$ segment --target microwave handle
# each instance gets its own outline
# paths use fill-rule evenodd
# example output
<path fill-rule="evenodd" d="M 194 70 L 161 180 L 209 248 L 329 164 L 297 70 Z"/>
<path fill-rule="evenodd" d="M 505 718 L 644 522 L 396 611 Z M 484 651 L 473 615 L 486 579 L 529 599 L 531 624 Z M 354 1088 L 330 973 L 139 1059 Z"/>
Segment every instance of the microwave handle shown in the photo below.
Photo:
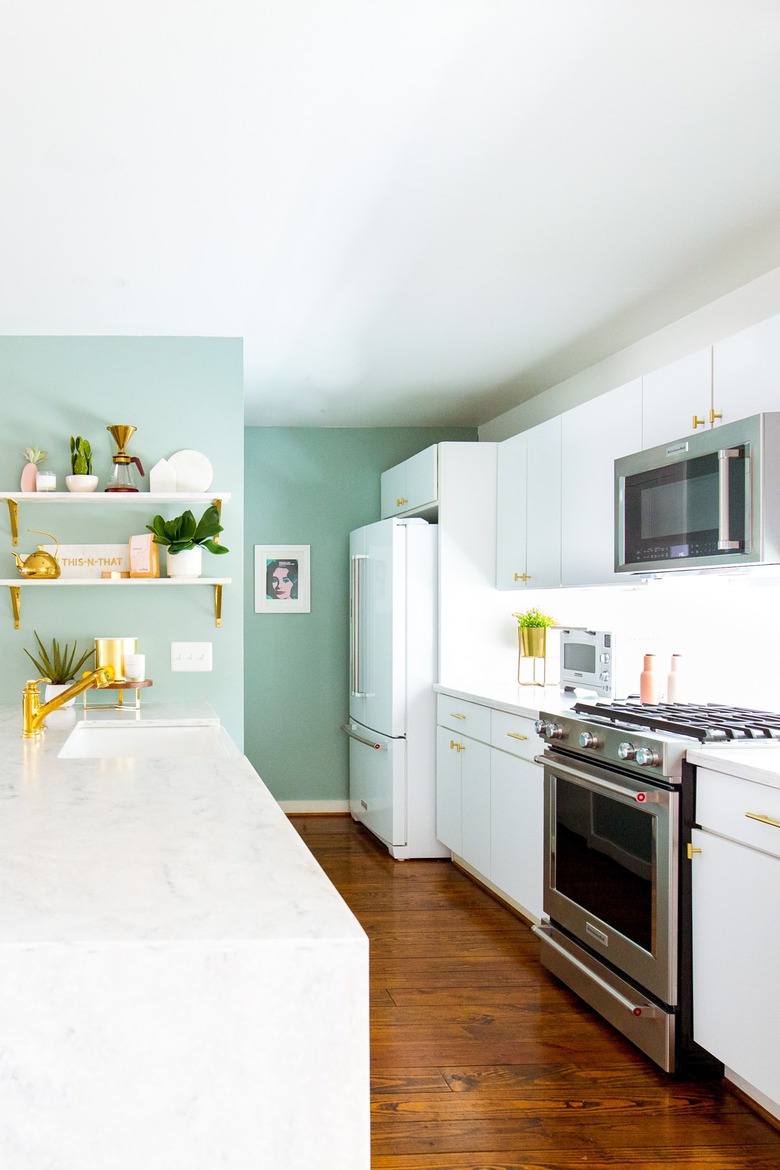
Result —
<path fill-rule="evenodd" d="M 731 540 L 729 525 L 730 511 L 730 491 L 729 460 L 735 458 L 745 458 L 744 450 L 740 448 L 725 448 L 718 451 L 719 466 L 719 511 L 718 534 L 718 550 L 725 550 L 740 549 L 743 542 Z"/>

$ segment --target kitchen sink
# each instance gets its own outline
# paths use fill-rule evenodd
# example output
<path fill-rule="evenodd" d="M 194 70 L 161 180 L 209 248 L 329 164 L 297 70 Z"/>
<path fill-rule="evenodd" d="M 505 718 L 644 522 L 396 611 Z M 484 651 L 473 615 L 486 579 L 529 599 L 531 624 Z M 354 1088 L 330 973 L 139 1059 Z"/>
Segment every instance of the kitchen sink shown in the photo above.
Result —
<path fill-rule="evenodd" d="M 179 723 L 157 724 L 139 722 L 125 725 L 81 723 L 73 730 L 58 754 L 62 758 L 97 758 L 140 757 L 151 758 L 192 756 L 205 757 L 226 757 L 239 755 L 238 750 L 219 724 L 185 724 Z"/>

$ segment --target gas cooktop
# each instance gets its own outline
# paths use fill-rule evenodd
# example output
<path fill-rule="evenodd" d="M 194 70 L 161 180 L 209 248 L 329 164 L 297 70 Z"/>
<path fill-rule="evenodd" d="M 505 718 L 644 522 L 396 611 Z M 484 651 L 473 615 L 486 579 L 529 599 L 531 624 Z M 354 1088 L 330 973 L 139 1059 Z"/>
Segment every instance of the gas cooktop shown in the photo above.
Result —
<path fill-rule="evenodd" d="M 626 726 L 697 739 L 703 742 L 727 742 L 753 740 L 780 739 L 780 714 L 717 704 L 668 703 L 643 704 L 634 698 L 609 702 L 577 702 L 571 710 L 579 715 Z"/>

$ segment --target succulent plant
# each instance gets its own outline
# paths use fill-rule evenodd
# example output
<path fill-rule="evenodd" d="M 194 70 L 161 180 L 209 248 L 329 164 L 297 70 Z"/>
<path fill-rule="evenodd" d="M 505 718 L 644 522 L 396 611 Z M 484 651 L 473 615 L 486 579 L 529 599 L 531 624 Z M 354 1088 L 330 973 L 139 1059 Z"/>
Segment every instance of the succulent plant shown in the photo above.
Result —
<path fill-rule="evenodd" d="M 66 643 L 62 648 L 57 640 L 53 638 L 50 650 L 46 648 L 36 631 L 34 632 L 38 647 L 37 657 L 26 649 L 24 651 L 33 663 L 41 676 L 56 684 L 63 684 L 74 680 L 81 669 L 94 652 L 94 647 L 84 652 L 77 658 L 77 645 L 75 641 L 72 648 Z"/>
<path fill-rule="evenodd" d="M 29 446 L 24 448 L 22 453 L 27 462 L 36 465 L 36 466 L 40 464 L 46 459 L 47 455 L 46 451 L 33 446 Z"/>
<path fill-rule="evenodd" d="M 92 475 L 91 445 L 88 440 L 79 436 L 76 437 L 70 436 L 70 443 L 71 467 L 73 475 Z"/>

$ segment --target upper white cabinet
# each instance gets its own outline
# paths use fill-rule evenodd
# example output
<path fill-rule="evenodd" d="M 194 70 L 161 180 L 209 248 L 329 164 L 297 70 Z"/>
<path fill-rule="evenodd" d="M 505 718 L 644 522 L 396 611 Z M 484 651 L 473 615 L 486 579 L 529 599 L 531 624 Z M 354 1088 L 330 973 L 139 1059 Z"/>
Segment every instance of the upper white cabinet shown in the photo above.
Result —
<path fill-rule="evenodd" d="M 714 346 L 713 363 L 713 407 L 718 416 L 715 423 L 724 424 L 759 413 L 780 410 L 780 315 L 772 317 L 719 342 Z"/>
<path fill-rule="evenodd" d="M 386 518 L 398 515 L 418 513 L 434 507 L 438 499 L 438 447 L 434 445 L 418 453 L 402 463 L 384 472 L 380 481 L 381 517 Z"/>
<path fill-rule="evenodd" d="M 499 444 L 497 471 L 497 534 L 496 585 L 500 589 L 559 587 L 561 580 L 561 419 L 560 415 Z"/>
<path fill-rule="evenodd" d="M 642 448 L 642 382 L 638 379 L 568 411 L 562 416 L 561 451 L 562 510 L 561 515 L 561 584 L 565 587 L 617 582 L 621 577 L 614 572 L 614 459 Z"/>
<path fill-rule="evenodd" d="M 644 376 L 642 380 L 642 434 L 640 442 L 635 449 L 648 449 L 674 440 L 700 429 L 709 429 L 712 406 L 712 349 L 708 347 Z"/>

